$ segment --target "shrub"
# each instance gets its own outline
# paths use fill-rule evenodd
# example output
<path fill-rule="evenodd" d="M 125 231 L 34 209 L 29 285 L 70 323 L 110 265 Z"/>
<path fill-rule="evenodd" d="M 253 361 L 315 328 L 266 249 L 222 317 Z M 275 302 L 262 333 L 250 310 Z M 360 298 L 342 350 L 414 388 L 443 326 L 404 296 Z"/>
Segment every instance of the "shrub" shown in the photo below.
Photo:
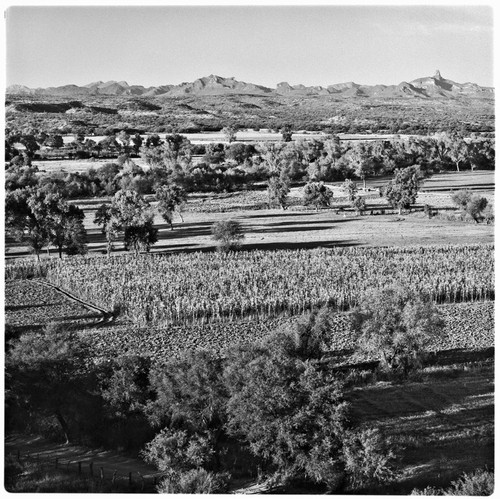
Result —
<path fill-rule="evenodd" d="M 443 489 L 428 487 L 422 490 L 414 489 L 411 494 L 414 495 L 431 495 L 474 496 L 488 496 L 493 494 L 494 490 L 494 474 L 492 471 L 484 470 L 477 470 L 468 474 L 464 473 L 458 480 L 451 482 L 451 486 L 447 489 Z"/>
<path fill-rule="evenodd" d="M 212 225 L 212 238 L 219 243 L 219 250 L 226 251 L 233 249 L 237 249 L 241 245 L 241 241 L 244 239 L 244 235 L 241 224 L 237 221 L 234 220 L 218 221 Z"/>
<path fill-rule="evenodd" d="M 352 485 L 356 487 L 363 487 L 375 483 L 386 483 L 392 480 L 395 475 L 392 465 L 395 455 L 378 429 L 373 428 L 357 432 L 350 432 L 346 437 L 344 441 L 343 451 L 346 471 L 349 474 Z"/>
<path fill-rule="evenodd" d="M 222 493 L 227 490 L 229 476 L 224 473 L 215 473 L 207 471 L 201 467 L 184 472 L 179 472 L 171 471 L 165 479 L 161 482 L 157 488 L 159 493 L 176 494 L 207 494 Z"/>
<path fill-rule="evenodd" d="M 494 207 L 492 203 L 488 203 L 486 207 L 483 211 L 483 216 L 487 224 L 490 224 L 494 222 L 495 214 L 495 212 Z"/>
<path fill-rule="evenodd" d="M 431 205 L 427 204 L 425 204 L 424 207 L 424 212 L 428 217 L 430 219 L 432 218 L 433 214 Z"/>

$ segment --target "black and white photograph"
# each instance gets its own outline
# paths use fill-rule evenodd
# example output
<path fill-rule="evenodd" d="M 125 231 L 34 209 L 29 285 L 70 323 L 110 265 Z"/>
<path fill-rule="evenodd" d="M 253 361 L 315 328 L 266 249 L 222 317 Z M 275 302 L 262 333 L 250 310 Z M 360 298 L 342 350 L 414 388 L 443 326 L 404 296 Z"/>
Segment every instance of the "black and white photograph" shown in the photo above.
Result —
<path fill-rule="evenodd" d="M 495 136 L 495 30 L 499 9 L 491 2 L 328 2 L 308 3 L 224 2 L 132 3 L 126 1 L 88 4 L 7 2 L 4 6 L 4 259 L 4 411 L 3 492 L 29 494 L 188 494 L 385 496 L 418 495 L 488 496 L 494 494 Z"/>

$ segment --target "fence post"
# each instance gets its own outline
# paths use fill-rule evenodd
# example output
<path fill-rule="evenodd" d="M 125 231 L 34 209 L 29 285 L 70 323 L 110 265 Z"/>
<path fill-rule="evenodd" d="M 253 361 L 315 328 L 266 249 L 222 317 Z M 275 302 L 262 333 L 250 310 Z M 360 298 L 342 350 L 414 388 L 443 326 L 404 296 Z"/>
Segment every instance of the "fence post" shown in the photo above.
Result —
<path fill-rule="evenodd" d="M 144 481 L 144 477 L 139 471 L 137 472 L 141 479 L 141 491 L 145 490 L 144 489 L 145 484 Z"/>
<path fill-rule="evenodd" d="M 132 486 L 132 472 L 129 472 L 129 486 Z"/>
<path fill-rule="evenodd" d="M 80 462 L 78 462 L 78 471 L 79 475 L 81 475 L 82 467 L 82 463 Z"/>
<path fill-rule="evenodd" d="M 92 460 L 89 464 L 90 476 L 93 476 L 93 463 Z"/>
<path fill-rule="evenodd" d="M 112 485 L 114 486 L 115 484 L 117 472 L 116 468 L 113 473 L 112 480 Z"/>
<path fill-rule="evenodd" d="M 57 456 L 55 459 L 55 466 L 56 470 L 58 467 L 58 463 L 59 459 Z"/>
<path fill-rule="evenodd" d="M 102 482 L 104 479 L 104 471 L 102 465 L 100 468 L 100 478 Z"/>
<path fill-rule="evenodd" d="M 20 461 L 20 450 L 18 450 L 17 453 L 17 460 Z"/>

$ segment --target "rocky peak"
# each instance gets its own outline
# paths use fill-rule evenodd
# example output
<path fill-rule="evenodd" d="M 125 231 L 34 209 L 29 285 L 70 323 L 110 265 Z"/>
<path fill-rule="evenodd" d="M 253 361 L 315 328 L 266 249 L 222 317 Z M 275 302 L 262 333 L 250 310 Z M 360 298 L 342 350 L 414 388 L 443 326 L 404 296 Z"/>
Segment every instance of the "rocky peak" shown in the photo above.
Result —
<path fill-rule="evenodd" d="M 441 80 L 442 78 L 442 77 L 439 70 L 436 70 L 434 75 L 434 79 Z"/>

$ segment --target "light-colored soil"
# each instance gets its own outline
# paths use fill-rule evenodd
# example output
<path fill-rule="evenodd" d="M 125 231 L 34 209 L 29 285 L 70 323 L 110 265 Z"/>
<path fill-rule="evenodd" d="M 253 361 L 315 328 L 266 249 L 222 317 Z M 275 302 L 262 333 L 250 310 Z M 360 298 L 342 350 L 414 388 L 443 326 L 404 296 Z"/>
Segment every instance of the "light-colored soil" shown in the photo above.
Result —
<path fill-rule="evenodd" d="M 155 222 L 159 230 L 159 241 L 151 248 L 151 252 L 166 252 L 214 250 L 215 244 L 211 237 L 211 225 L 218 220 L 235 219 L 242 223 L 245 234 L 242 249 L 310 249 L 320 247 L 371 246 L 403 246 L 414 245 L 490 243 L 494 241 L 494 226 L 470 222 L 454 221 L 439 218 L 429 219 L 422 213 L 414 213 L 406 215 L 371 215 L 357 216 L 351 213 L 337 214 L 333 210 L 313 211 L 273 209 L 275 210 L 251 210 L 232 213 L 184 213 L 184 223 L 177 218 L 174 222 L 174 231 L 157 216 Z M 85 225 L 87 229 L 89 250 L 93 252 L 105 253 L 106 249 L 105 237 L 93 223 L 95 208 L 86 210 Z M 6 258 L 27 255 L 27 249 L 6 238 Z M 123 252 L 123 244 L 117 241 L 114 251 Z"/>

